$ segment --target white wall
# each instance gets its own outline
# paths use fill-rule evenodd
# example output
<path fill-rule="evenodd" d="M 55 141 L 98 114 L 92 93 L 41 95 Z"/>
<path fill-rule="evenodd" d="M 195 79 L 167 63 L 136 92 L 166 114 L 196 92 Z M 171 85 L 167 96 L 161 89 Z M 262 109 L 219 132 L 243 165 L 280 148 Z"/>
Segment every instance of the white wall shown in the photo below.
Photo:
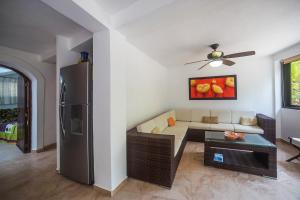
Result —
<path fill-rule="evenodd" d="M 108 31 L 101 31 L 103 32 L 94 33 L 93 40 L 93 108 L 93 130 L 94 152 L 94 169 L 95 185 L 99 187 L 111 191 L 111 105 L 110 107 L 111 99 L 111 91 L 110 84 L 111 80 L 110 73 L 110 36 Z"/>
<path fill-rule="evenodd" d="M 126 66 L 127 82 L 127 128 L 128 130 L 134 127 L 140 123 L 149 119 L 165 111 L 169 108 L 168 97 L 168 92 L 171 88 L 168 87 L 168 77 L 169 77 L 167 68 L 161 65 L 149 57 L 132 45 L 128 44 L 127 45 L 126 51 L 123 52 L 126 56 L 127 68 Z"/>
<path fill-rule="evenodd" d="M 93 65 L 94 93 L 94 116 L 93 120 L 94 126 L 94 155 L 95 185 L 110 191 L 114 190 L 127 177 L 126 162 L 126 128 L 131 127 L 154 115 L 162 112 L 167 109 L 167 88 L 162 86 L 167 84 L 167 69 L 157 63 L 127 42 L 125 38 L 116 31 L 106 30 L 94 34 L 93 41 L 94 67 Z"/>
<path fill-rule="evenodd" d="M 291 57 L 300 54 L 300 43 L 298 43 L 273 55 L 274 73 L 274 77 L 275 93 L 274 97 L 275 101 L 276 125 L 276 127 L 277 137 L 281 137 L 281 138 L 286 140 L 290 136 L 296 137 L 300 137 L 300 110 L 297 110 L 282 108 L 281 84 L 281 66 L 280 61 L 283 59 Z"/>
<path fill-rule="evenodd" d="M 290 109 L 286 109 L 282 108 L 281 111 L 281 138 L 287 141 L 288 141 L 288 137 L 295 137 L 300 138 L 300 110 Z"/>
<path fill-rule="evenodd" d="M 112 190 L 116 189 L 121 182 L 127 178 L 126 146 L 126 90 L 126 69 L 128 65 L 127 61 L 130 60 L 126 53 L 129 49 L 128 48 L 129 45 L 123 37 L 119 33 L 114 31 L 110 31 L 110 52 L 111 84 L 111 106 L 110 104 L 111 112 L 111 169 L 112 173 L 111 182 L 111 188 Z"/>
<path fill-rule="evenodd" d="M 56 88 L 54 82 L 55 84 L 55 66 L 51 64 L 40 62 L 40 56 L 30 53 L 1 46 L 0 49 L 0 63 L 9 66 L 18 70 L 24 73 L 27 77 L 31 79 L 32 83 L 32 150 L 36 150 L 42 148 L 47 145 L 52 144 L 56 142 L 55 131 L 52 127 L 55 127 L 55 92 Z"/>
<path fill-rule="evenodd" d="M 171 108 L 197 108 L 220 109 L 245 110 L 250 110 L 265 114 L 270 116 L 274 116 L 274 112 L 273 107 L 274 103 L 273 80 L 273 70 L 272 59 L 269 57 L 258 57 L 254 56 L 245 58 L 235 59 L 236 64 L 234 66 L 230 67 L 223 66 L 218 68 L 213 68 L 209 66 L 199 71 L 197 69 L 198 65 L 192 66 L 183 66 L 179 68 L 169 70 L 168 79 L 169 100 Z M 237 100 L 189 100 L 188 85 L 188 78 L 193 77 L 218 76 L 219 75 L 231 75 L 236 73 L 237 77 Z"/>

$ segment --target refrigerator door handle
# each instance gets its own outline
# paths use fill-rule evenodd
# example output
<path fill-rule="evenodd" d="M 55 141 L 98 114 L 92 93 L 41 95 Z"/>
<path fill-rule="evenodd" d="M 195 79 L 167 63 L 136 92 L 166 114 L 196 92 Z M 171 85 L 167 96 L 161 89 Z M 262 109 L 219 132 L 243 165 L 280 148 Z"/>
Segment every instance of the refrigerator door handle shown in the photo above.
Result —
<path fill-rule="evenodd" d="M 61 131 L 63 135 L 64 138 L 65 136 L 64 121 L 63 122 L 64 108 L 66 106 L 62 105 L 60 107 L 60 114 L 59 119 L 60 117 L 60 123 Z"/>
<path fill-rule="evenodd" d="M 61 84 L 60 95 L 60 103 L 62 106 L 65 102 L 65 89 L 66 91 L 65 83 L 63 80 Z"/>
<path fill-rule="evenodd" d="M 61 131 L 63 135 L 64 138 L 65 136 L 64 122 L 63 118 L 64 114 L 65 101 L 64 103 L 65 99 L 65 92 L 66 86 L 65 88 L 65 83 L 63 80 L 61 84 L 60 97 L 60 113 L 59 117 L 60 119 L 60 123 Z"/>

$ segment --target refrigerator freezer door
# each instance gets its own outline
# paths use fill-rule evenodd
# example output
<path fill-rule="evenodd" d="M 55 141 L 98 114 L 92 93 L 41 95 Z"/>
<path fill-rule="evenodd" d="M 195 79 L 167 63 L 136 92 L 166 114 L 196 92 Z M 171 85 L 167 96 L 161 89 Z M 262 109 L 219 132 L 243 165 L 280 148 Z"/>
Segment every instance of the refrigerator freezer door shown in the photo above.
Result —
<path fill-rule="evenodd" d="M 61 140 L 60 145 L 60 156 L 61 174 L 69 178 L 78 182 L 87 184 L 91 184 L 90 169 L 90 153 L 88 149 L 89 144 L 88 143 L 89 139 L 88 128 L 88 105 L 60 105 L 60 122 L 61 127 L 60 136 Z"/>
<path fill-rule="evenodd" d="M 60 104 L 71 105 L 84 104 L 88 104 L 89 102 L 89 95 L 88 97 L 89 89 L 89 80 L 91 80 L 90 73 L 89 74 L 90 67 L 88 63 L 83 63 L 81 64 L 72 65 L 70 66 L 61 68 L 60 73 L 60 83 L 61 87 Z"/>

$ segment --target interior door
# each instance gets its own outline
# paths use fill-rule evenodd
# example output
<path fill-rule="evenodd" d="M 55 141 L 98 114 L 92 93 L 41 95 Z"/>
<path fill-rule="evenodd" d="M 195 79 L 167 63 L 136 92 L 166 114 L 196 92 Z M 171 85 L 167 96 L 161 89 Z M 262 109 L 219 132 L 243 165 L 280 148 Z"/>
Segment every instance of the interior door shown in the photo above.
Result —
<path fill-rule="evenodd" d="M 31 151 L 31 123 L 30 119 L 31 113 L 31 83 L 28 79 L 21 76 L 19 76 L 18 79 L 18 93 L 17 91 L 18 97 L 17 96 L 18 102 L 18 108 L 19 114 L 18 112 L 17 127 L 17 145 L 22 152 L 27 153 Z"/>

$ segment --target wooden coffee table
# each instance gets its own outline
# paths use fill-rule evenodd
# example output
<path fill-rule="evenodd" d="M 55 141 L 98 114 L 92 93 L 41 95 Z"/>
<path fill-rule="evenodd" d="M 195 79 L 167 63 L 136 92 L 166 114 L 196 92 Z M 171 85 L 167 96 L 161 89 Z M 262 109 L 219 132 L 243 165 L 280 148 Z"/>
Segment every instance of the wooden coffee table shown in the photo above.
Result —
<path fill-rule="evenodd" d="M 270 177 L 277 178 L 277 150 L 276 146 L 272 143 L 268 141 L 258 134 L 246 134 L 244 140 L 234 141 L 229 141 L 224 138 L 224 132 L 205 131 L 205 140 L 204 165 L 220 168 L 244 172 L 251 174 L 266 176 Z"/>

